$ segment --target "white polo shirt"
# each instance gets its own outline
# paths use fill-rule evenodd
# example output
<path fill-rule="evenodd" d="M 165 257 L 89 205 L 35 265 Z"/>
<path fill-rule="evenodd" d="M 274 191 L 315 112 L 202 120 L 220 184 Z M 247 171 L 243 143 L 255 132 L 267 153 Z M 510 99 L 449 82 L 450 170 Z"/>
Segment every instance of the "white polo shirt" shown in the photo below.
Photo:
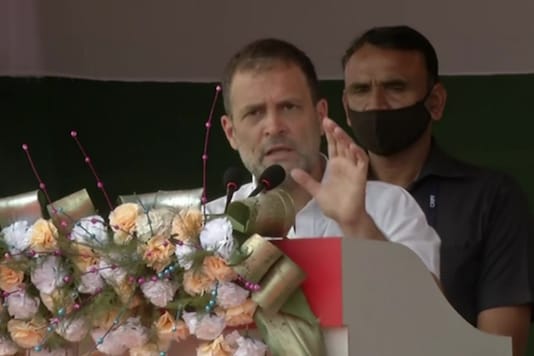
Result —
<path fill-rule="evenodd" d="M 435 275 L 439 277 L 439 264 L 440 240 L 433 228 L 429 225 L 423 212 L 417 203 L 407 191 L 400 187 L 386 183 L 375 181 L 368 181 L 366 191 L 366 210 L 387 239 L 392 242 L 405 245 L 418 255 L 429 270 Z M 343 235 L 339 225 L 333 220 L 324 215 L 313 198 L 297 213 L 295 223 L 293 227 L 288 234 L 288 238 L 313 237 L 338 237 Z M 207 204 L 207 212 L 214 214 L 223 213 L 226 198 L 222 197 Z M 255 187 L 253 183 L 247 183 L 235 192 L 232 200 L 246 199 Z"/>

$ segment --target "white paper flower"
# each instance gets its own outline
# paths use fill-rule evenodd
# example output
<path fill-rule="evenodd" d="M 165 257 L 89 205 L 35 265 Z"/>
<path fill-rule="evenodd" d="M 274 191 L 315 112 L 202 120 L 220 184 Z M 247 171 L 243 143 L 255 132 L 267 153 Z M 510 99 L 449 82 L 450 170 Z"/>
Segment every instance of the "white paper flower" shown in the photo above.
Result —
<path fill-rule="evenodd" d="M 106 244 L 109 240 L 108 230 L 106 226 L 105 222 L 103 218 L 97 215 L 86 217 L 79 220 L 74 226 L 71 232 L 71 239 L 79 243 L 86 244 L 90 246 L 100 246 Z"/>
<path fill-rule="evenodd" d="M 13 355 L 18 351 L 18 348 L 16 344 L 8 338 L 3 336 L 0 336 L 0 355 L 6 355 L 4 356 Z"/>
<path fill-rule="evenodd" d="M 186 324 L 189 330 L 190 334 L 195 334 L 197 326 L 200 320 L 200 316 L 195 312 L 185 312 L 182 314 L 182 318 Z"/>
<path fill-rule="evenodd" d="M 169 238 L 173 220 L 175 213 L 171 210 L 167 208 L 157 208 L 149 211 L 148 214 L 142 214 L 137 217 L 136 224 L 137 237 L 141 242 L 146 242 L 155 236 L 160 236 L 164 238 Z"/>
<path fill-rule="evenodd" d="M 192 246 L 187 244 L 184 244 L 180 245 L 176 245 L 175 248 L 175 253 L 177 257 L 178 263 L 181 267 L 187 270 L 191 269 L 193 262 L 192 258 L 192 254 L 196 251 L 195 247 Z"/>
<path fill-rule="evenodd" d="M 267 347 L 264 343 L 259 340 L 248 337 L 241 337 L 236 340 L 238 347 L 233 356 L 264 356 L 267 351 Z"/>
<path fill-rule="evenodd" d="M 2 233 L 10 253 L 13 254 L 17 254 L 22 252 L 27 249 L 30 245 L 31 238 L 29 232 L 29 226 L 27 221 L 18 221 L 2 229 Z"/>
<path fill-rule="evenodd" d="M 197 339 L 208 340 L 213 340 L 219 336 L 223 331 L 225 327 L 225 323 L 224 318 L 216 315 L 212 315 L 206 314 L 201 315 L 194 313 L 183 313 L 182 317 L 189 329 L 190 333 L 196 335 Z"/>
<path fill-rule="evenodd" d="M 93 329 L 91 332 L 92 339 L 96 342 L 98 350 L 106 354 L 113 355 L 122 355 L 128 349 L 142 346 L 146 344 L 148 340 L 148 333 L 145 327 L 141 325 L 139 316 L 134 318 L 129 318 L 122 324 L 121 324 L 106 335 L 107 330 L 101 329 Z"/>
<path fill-rule="evenodd" d="M 230 221 L 225 217 L 214 219 L 208 222 L 200 234 L 200 238 L 201 246 L 206 250 L 216 252 L 219 256 L 228 261 L 234 249 L 234 240 L 232 234 L 233 229 Z"/>
<path fill-rule="evenodd" d="M 81 293 L 94 294 L 105 287 L 105 283 L 97 270 L 99 266 L 93 265 L 95 266 L 89 266 L 86 272 L 81 275 L 80 282 L 77 287 L 78 291 Z M 97 272 L 92 272 L 93 269 Z"/>
<path fill-rule="evenodd" d="M 39 298 L 30 296 L 22 290 L 11 294 L 7 297 L 7 307 L 9 315 L 16 319 L 27 320 L 25 319 L 30 319 L 37 313 L 40 303 Z"/>
<path fill-rule="evenodd" d="M 47 294 L 51 294 L 55 289 L 64 286 L 64 278 L 67 274 L 64 268 L 60 263 L 61 259 L 56 256 L 48 256 L 39 260 L 35 268 L 31 273 L 31 280 L 35 287 L 40 291 Z"/>
<path fill-rule="evenodd" d="M 161 280 L 157 280 L 155 281 L 149 281 L 145 282 L 141 285 L 141 289 L 143 293 L 149 300 L 153 304 L 159 307 L 164 308 L 169 302 L 173 300 L 174 295 L 179 285 L 175 281 Z"/>
<path fill-rule="evenodd" d="M 98 328 L 100 329 L 93 329 L 91 332 L 91 336 L 95 343 L 98 350 L 103 353 L 109 355 L 121 355 L 125 353 L 128 349 L 120 340 L 120 335 L 115 335 L 114 331 L 109 332 L 106 336 L 107 329 Z"/>
<path fill-rule="evenodd" d="M 237 348 L 237 338 L 238 340 L 241 336 L 241 335 L 237 330 L 233 330 L 232 332 L 225 335 L 224 338 L 225 342 L 229 345 L 234 348 Z"/>
<path fill-rule="evenodd" d="M 139 317 L 130 317 L 113 332 L 117 338 L 119 338 L 120 342 L 128 348 L 138 347 L 143 345 L 147 343 L 148 339 L 148 333 L 146 328 L 142 326 Z"/>
<path fill-rule="evenodd" d="M 83 340 L 89 331 L 90 324 L 88 320 L 82 317 L 72 318 L 65 319 L 60 322 L 55 330 L 56 333 L 65 339 L 70 342 L 79 342 Z"/>
<path fill-rule="evenodd" d="M 217 291 L 217 304 L 226 309 L 240 305 L 246 300 L 249 294 L 249 291 L 232 282 L 223 282 L 219 284 Z"/>
<path fill-rule="evenodd" d="M 119 285 L 123 283 L 127 278 L 127 274 L 126 270 L 120 267 L 116 267 L 111 263 L 105 259 L 101 259 L 98 267 L 100 276 L 102 276 L 108 284 L 115 285 Z"/>

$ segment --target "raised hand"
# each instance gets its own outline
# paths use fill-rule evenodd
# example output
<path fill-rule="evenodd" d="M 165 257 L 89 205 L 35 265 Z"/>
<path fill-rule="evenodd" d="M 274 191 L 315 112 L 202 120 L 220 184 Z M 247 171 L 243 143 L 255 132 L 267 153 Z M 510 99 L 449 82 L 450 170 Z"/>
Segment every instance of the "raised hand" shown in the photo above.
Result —
<path fill-rule="evenodd" d="M 337 222 L 346 236 L 360 237 L 374 239 L 385 239 L 365 210 L 365 199 L 368 168 L 368 157 L 365 151 L 356 145 L 350 137 L 331 119 L 325 117 L 323 124 L 328 145 L 329 160 L 321 182 L 317 181 L 301 169 L 294 169 L 290 173 L 294 180 L 313 196 L 324 214 Z"/>

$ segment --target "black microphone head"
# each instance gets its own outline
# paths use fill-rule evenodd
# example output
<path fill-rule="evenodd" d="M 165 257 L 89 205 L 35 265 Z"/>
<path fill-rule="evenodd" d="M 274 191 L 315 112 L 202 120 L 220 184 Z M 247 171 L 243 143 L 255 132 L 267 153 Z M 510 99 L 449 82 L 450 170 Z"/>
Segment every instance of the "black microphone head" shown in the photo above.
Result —
<path fill-rule="evenodd" d="M 277 164 L 270 166 L 266 168 L 259 178 L 259 182 L 265 186 L 265 190 L 269 190 L 273 189 L 279 185 L 284 181 L 286 177 L 286 173 L 283 167 Z"/>
<path fill-rule="evenodd" d="M 226 189 L 230 187 L 235 190 L 239 189 L 243 182 L 244 178 L 243 170 L 240 169 L 236 167 L 229 167 L 225 172 L 223 176 L 223 184 Z"/>

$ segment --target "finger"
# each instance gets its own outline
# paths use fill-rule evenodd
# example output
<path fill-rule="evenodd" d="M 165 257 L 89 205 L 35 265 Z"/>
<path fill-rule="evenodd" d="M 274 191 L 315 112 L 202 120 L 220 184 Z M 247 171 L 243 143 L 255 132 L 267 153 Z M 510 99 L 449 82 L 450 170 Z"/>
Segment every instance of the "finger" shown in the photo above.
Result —
<path fill-rule="evenodd" d="M 350 143 L 349 145 L 345 145 L 344 144 L 342 156 L 346 158 L 352 162 L 357 163 L 357 159 L 355 155 L 353 153 L 351 148 L 352 146 Z"/>
<path fill-rule="evenodd" d="M 367 176 L 368 172 L 368 166 L 369 159 L 366 153 L 362 149 L 355 145 L 351 145 L 351 154 L 354 158 L 356 165 L 356 167 L 359 171 L 363 171 L 366 176 Z"/>
<path fill-rule="evenodd" d="M 350 150 L 350 146 L 353 142 L 345 133 L 340 127 L 336 127 L 333 133 L 334 139 L 336 143 L 336 147 L 337 155 L 343 157 L 353 160 L 353 156 Z"/>
<path fill-rule="evenodd" d="M 327 135 L 327 139 L 329 146 L 329 157 L 333 158 L 340 155 L 344 155 L 346 151 L 348 141 L 342 137 L 343 139 L 339 139 L 336 133 L 338 130 L 342 130 L 332 119 L 328 118 L 324 118 L 323 123 L 323 129 Z"/>
<path fill-rule="evenodd" d="M 324 127 L 325 134 L 327 142 L 328 153 L 328 157 L 333 158 L 331 157 L 336 157 L 338 153 L 337 150 L 337 144 L 333 134 L 332 128 L 330 127 Z"/>
<path fill-rule="evenodd" d="M 369 159 L 368 155 L 365 150 L 364 151 L 361 147 L 354 143 L 353 142 L 350 146 L 351 155 L 352 155 L 354 159 L 360 162 L 360 161 L 366 164 L 368 164 Z"/>
<path fill-rule="evenodd" d="M 326 117 L 325 117 L 322 122 L 323 123 L 323 127 L 326 131 L 327 130 L 333 131 L 338 126 L 335 122 L 335 121 L 330 118 Z"/>
<path fill-rule="evenodd" d="M 334 136 L 336 140 L 347 146 L 354 143 L 353 139 L 340 127 L 339 126 L 335 128 L 334 132 Z"/>
<path fill-rule="evenodd" d="M 302 169 L 295 168 L 290 171 L 290 174 L 294 181 L 305 189 L 308 193 L 314 197 L 318 194 L 320 187 L 320 183 L 318 182 L 312 177 Z"/>

